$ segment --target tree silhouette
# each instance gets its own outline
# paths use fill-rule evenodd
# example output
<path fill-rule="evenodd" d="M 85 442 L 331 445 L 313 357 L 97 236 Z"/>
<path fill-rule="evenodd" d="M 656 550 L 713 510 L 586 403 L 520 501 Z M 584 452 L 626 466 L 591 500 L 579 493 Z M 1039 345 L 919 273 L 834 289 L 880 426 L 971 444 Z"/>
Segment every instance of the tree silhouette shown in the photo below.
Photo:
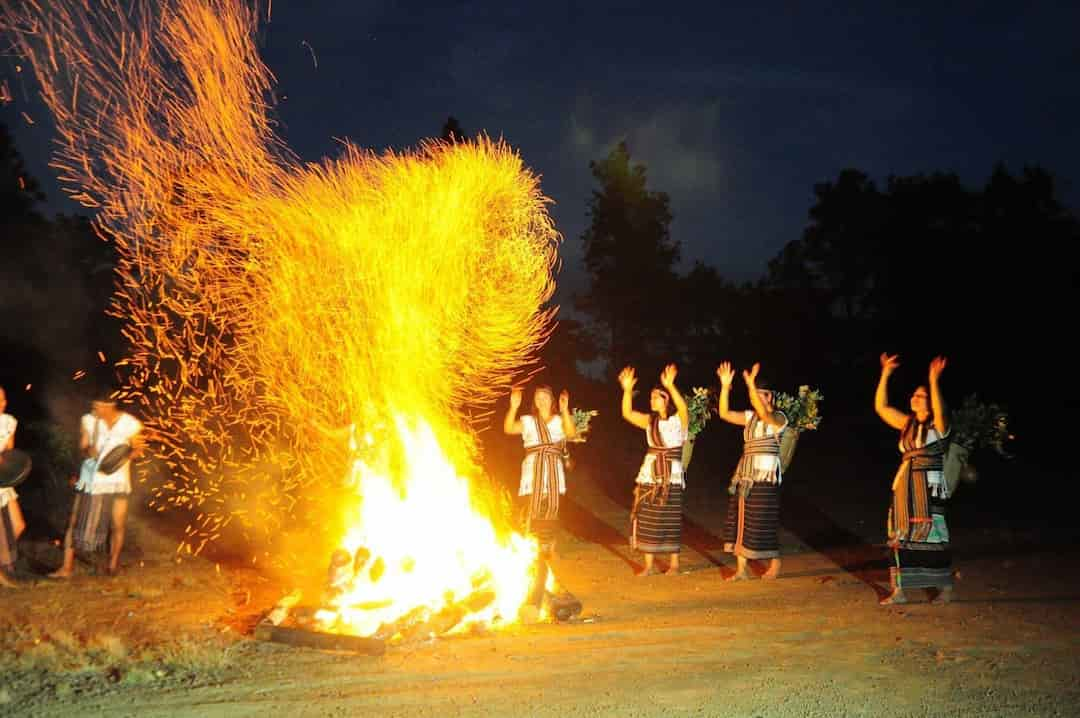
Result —
<path fill-rule="evenodd" d="M 790 242 L 769 265 L 771 283 L 778 286 L 816 286 L 822 294 L 846 319 L 866 318 L 872 314 L 872 307 L 867 306 L 865 300 L 872 287 L 873 263 L 878 254 L 888 216 L 882 196 L 866 174 L 854 169 L 844 169 L 835 182 L 818 183 L 813 189 L 817 200 L 808 213 L 812 221 L 804 231 L 801 239 Z"/>
<path fill-rule="evenodd" d="M 42 219 L 35 207 L 46 199 L 37 180 L 30 176 L 26 169 L 21 155 L 14 145 L 13 138 L 5 124 L 0 123 L 0 217 L 5 224 L 18 221 L 38 221 Z"/>
<path fill-rule="evenodd" d="M 458 120 L 454 116 L 449 116 L 443 126 L 440 137 L 445 141 L 454 143 L 464 141 L 467 137 Z"/>
<path fill-rule="evenodd" d="M 997 398 L 1015 406 L 1036 401 L 1019 381 L 1001 383 L 1001 368 L 1037 361 L 1044 376 L 1069 376 L 1072 371 L 1067 353 L 1052 350 L 1055 333 L 1047 334 L 1041 321 L 1077 304 L 1080 223 L 1059 201 L 1053 175 L 1040 168 L 1026 167 L 1017 175 L 998 165 L 983 189 L 969 189 L 952 173 L 890 177 L 883 192 L 858 170 L 844 170 L 836 180 L 815 186 L 816 201 L 810 212 L 811 222 L 800 239 L 790 242 L 770 263 L 764 290 L 786 294 L 791 312 L 771 314 L 786 324 L 779 332 L 790 339 L 790 347 L 815 347 L 813 352 L 796 352 L 802 361 L 827 352 L 837 385 L 844 387 L 852 369 L 875 373 L 876 353 L 890 347 L 914 359 L 944 352 L 965 368 L 949 377 L 958 386 L 993 387 Z M 852 399 L 865 402 L 865 386 L 852 387 Z M 825 312 L 806 311 L 813 306 L 830 308 Z M 1063 391 L 1077 394 L 1069 381 Z"/>
<path fill-rule="evenodd" d="M 601 189 L 594 191 L 588 206 L 590 225 L 582 235 L 589 286 L 585 293 L 575 298 L 575 305 L 602 328 L 611 367 L 617 368 L 630 359 L 647 361 L 657 353 L 657 342 L 667 334 L 677 300 L 675 294 L 677 282 L 674 266 L 680 255 L 679 244 L 671 239 L 669 228 L 672 217 L 667 193 L 648 190 L 645 166 L 632 163 L 627 145 L 623 141 L 602 160 L 590 162 L 590 168 Z"/>

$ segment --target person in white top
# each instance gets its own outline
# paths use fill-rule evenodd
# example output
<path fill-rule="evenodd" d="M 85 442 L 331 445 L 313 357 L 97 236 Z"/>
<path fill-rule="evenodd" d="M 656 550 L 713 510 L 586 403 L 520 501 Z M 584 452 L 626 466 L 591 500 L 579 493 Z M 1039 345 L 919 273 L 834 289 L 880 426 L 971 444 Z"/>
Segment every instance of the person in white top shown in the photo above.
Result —
<path fill-rule="evenodd" d="M 14 488 L 6 487 L 0 489 L 0 586 L 13 588 L 18 586 L 9 575 L 13 570 L 17 557 L 17 541 L 25 528 L 25 523 Z M 17 419 L 6 413 L 7 401 L 5 389 L 0 386 L 0 452 L 14 448 Z"/>
<path fill-rule="evenodd" d="M 64 557 L 62 566 L 49 576 L 56 578 L 65 578 L 72 575 L 76 550 L 94 554 L 108 546 L 107 573 L 112 576 L 118 571 L 120 554 L 123 546 L 131 485 L 130 459 L 109 474 L 98 470 L 100 461 L 113 449 L 126 444 L 132 448 L 131 458 L 138 456 L 142 447 L 141 437 L 142 425 L 135 417 L 119 409 L 115 401 L 109 398 L 101 398 L 92 402 L 92 411 L 82 417 L 80 425 L 80 449 L 86 457 L 76 487 L 75 500 L 64 540 Z"/>
<path fill-rule="evenodd" d="M 681 461 L 682 447 L 686 440 L 689 423 L 688 406 L 674 383 L 677 375 L 676 365 L 668 364 L 660 375 L 661 386 L 653 388 L 650 393 L 650 414 L 635 411 L 632 406 L 633 390 L 637 380 L 633 367 L 625 367 L 618 377 L 623 392 L 621 406 L 623 418 L 632 425 L 645 431 L 648 450 L 636 476 L 633 508 L 631 512 L 631 546 L 644 554 L 644 565 L 635 575 L 642 576 L 654 574 L 654 555 L 668 554 L 669 565 L 665 573 L 672 576 L 678 572 L 681 547 L 682 507 L 685 479 Z M 672 403 L 676 413 L 671 413 Z"/>
<path fill-rule="evenodd" d="M 888 378 L 899 365 L 898 356 L 880 355 L 881 373 L 875 395 L 875 411 L 887 425 L 900 432 L 899 450 L 903 459 L 892 483 L 893 500 L 887 518 L 888 544 L 894 553 L 890 573 L 891 593 L 878 601 L 883 605 L 907 603 L 906 589 L 929 589 L 933 594 L 932 603 L 945 603 L 951 601 L 953 578 L 949 530 L 944 516 L 949 486 L 944 479 L 944 461 L 950 432 L 938 380 L 947 363 L 944 357 L 935 357 L 929 365 L 929 386 L 917 386 L 910 399 L 910 414 L 889 406 L 887 395 Z"/>
<path fill-rule="evenodd" d="M 559 394 L 558 413 L 554 412 L 555 400 L 554 391 L 550 386 L 540 385 L 533 391 L 533 412 L 518 417 L 523 391 L 521 387 L 513 387 L 503 426 L 505 435 L 521 435 L 526 454 L 522 463 L 518 494 L 522 502 L 527 502 L 525 509 L 526 532 L 537 539 L 538 551 L 535 576 L 526 603 L 522 608 L 522 617 L 529 616 L 529 610 L 538 614 L 547 591 L 550 562 L 554 559 L 560 499 L 566 492 L 565 460 L 567 440 L 577 436 L 576 428 L 570 413 L 568 392 L 564 390 Z M 552 594 L 564 591 L 555 579 Z M 533 618 L 525 618 L 526 622 L 532 622 Z"/>
<path fill-rule="evenodd" d="M 553 551 L 558 522 L 560 497 L 566 493 L 566 481 L 564 460 L 567 440 L 576 438 L 576 430 L 569 408 L 569 393 L 564 390 L 559 394 L 558 413 L 555 413 L 555 399 L 552 387 L 541 385 L 533 391 L 533 412 L 518 417 L 523 391 L 519 386 L 512 389 L 508 411 L 504 418 L 504 434 L 521 436 L 526 454 L 521 466 L 518 497 L 528 497 L 528 506 L 526 514 L 527 530 L 538 538 L 543 554 Z"/>
<path fill-rule="evenodd" d="M 745 580 L 751 578 L 747 561 L 768 559 L 770 564 L 762 579 L 774 579 L 778 577 L 781 565 L 778 531 L 781 481 L 780 438 L 788 423 L 787 417 L 773 406 L 773 393 L 757 378 L 761 366 L 756 362 L 751 369 L 742 372 L 753 410 L 735 411 L 730 409 L 730 390 L 735 372 L 729 362 L 722 362 L 716 371 L 721 383 L 717 414 L 725 421 L 743 427 L 744 450 L 730 483 L 728 509 L 723 532 L 724 551 L 735 554 L 737 561 L 736 572 L 727 580 Z"/>

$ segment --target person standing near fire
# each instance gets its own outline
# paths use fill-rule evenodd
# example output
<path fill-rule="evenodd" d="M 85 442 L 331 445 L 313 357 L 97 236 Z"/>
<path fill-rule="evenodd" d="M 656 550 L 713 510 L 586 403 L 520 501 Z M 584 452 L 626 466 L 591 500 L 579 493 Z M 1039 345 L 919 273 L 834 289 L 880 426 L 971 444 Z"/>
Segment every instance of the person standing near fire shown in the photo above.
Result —
<path fill-rule="evenodd" d="M 689 426 L 688 406 L 675 385 L 677 370 L 676 364 L 668 364 L 661 373 L 659 386 L 650 391 L 650 414 L 635 411 L 632 406 L 633 390 L 637 380 L 633 367 L 625 367 L 618 377 L 623 392 L 621 408 L 623 418 L 632 425 L 645 431 L 648 449 L 635 480 L 634 504 L 631 514 L 631 545 L 644 554 L 644 567 L 637 572 L 638 577 L 654 574 L 654 556 L 665 553 L 670 559 L 665 574 L 672 575 L 678 573 L 681 542 L 683 492 L 685 486 L 681 457 Z M 673 404 L 676 413 L 670 413 Z"/>
<path fill-rule="evenodd" d="M 897 355 L 880 355 L 881 372 L 874 399 L 875 411 L 887 425 L 900 432 L 899 448 L 903 459 L 892 483 L 893 498 L 887 519 L 888 545 L 892 552 L 890 575 L 891 593 L 879 601 L 883 605 L 907 603 L 906 589 L 921 588 L 936 591 L 931 603 L 947 603 L 952 597 L 953 579 L 949 533 L 945 518 L 945 505 L 949 495 L 944 475 L 944 462 L 948 444 L 949 430 L 939 381 L 946 364 L 945 357 L 936 357 L 929 365 L 929 384 L 917 386 L 910 399 L 910 415 L 888 405 L 887 382 L 899 363 Z"/>
<path fill-rule="evenodd" d="M 124 461 L 120 467 L 107 474 L 98 470 L 100 461 L 112 450 L 127 443 L 132 449 L 131 457 L 137 456 L 141 449 L 142 424 L 132 415 L 119 409 L 115 401 L 107 396 L 92 401 L 92 410 L 80 419 L 80 449 L 86 458 L 76 487 L 75 500 L 65 535 L 63 565 L 49 576 L 55 578 L 66 578 L 72 576 L 76 549 L 92 555 L 108 546 L 107 575 L 114 575 L 118 572 L 120 555 L 124 540 L 131 487 L 130 460 Z"/>
<path fill-rule="evenodd" d="M 4 486 L 0 491 L 0 586 L 14 588 L 19 585 L 11 578 L 17 558 L 17 542 L 26 526 L 14 488 Z M 0 386 L 0 452 L 14 448 L 17 420 L 11 415 L 6 413 L 7 401 L 5 389 Z"/>
<path fill-rule="evenodd" d="M 555 396 L 551 387 L 542 384 L 533 391 L 533 412 L 518 416 L 524 391 L 519 387 L 514 387 L 511 393 L 509 407 L 504 419 L 503 430 L 508 435 L 521 435 L 526 454 L 521 467 L 518 496 L 527 503 L 527 532 L 537 536 L 542 555 L 553 554 L 558 524 L 560 497 L 566 493 L 566 468 L 564 463 L 567 441 L 576 437 L 576 429 L 569 407 L 569 394 L 565 390 L 560 393 L 558 401 L 558 413 L 555 413 Z"/>
<path fill-rule="evenodd" d="M 722 362 L 716 372 L 721 384 L 718 406 L 718 415 L 727 422 L 743 427 L 744 451 L 731 480 L 728 509 L 722 534 L 724 551 L 736 555 L 737 570 L 728 580 L 745 580 L 751 578 L 748 568 L 749 560 L 769 560 L 770 566 L 761 578 L 776 579 L 779 575 L 781 564 L 778 530 L 779 526 L 780 486 L 782 479 L 780 452 L 780 439 L 788 424 L 788 418 L 773 406 L 773 393 L 757 378 L 761 366 L 757 363 L 742 373 L 753 409 L 742 411 L 730 410 L 730 391 L 735 372 L 729 362 Z"/>

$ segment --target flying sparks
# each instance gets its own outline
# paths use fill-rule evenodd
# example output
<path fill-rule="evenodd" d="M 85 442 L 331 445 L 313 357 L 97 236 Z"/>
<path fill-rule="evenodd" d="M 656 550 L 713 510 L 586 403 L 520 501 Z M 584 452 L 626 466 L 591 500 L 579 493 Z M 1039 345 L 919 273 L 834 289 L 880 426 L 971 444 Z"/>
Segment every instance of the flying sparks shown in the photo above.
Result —
<path fill-rule="evenodd" d="M 414 497 L 424 489 L 399 468 L 418 462 L 415 451 L 439 451 L 456 474 L 469 476 L 469 504 L 509 552 L 516 540 L 503 529 L 495 495 L 478 482 L 476 429 L 465 417 L 480 414 L 530 366 L 551 328 L 554 309 L 542 309 L 553 294 L 558 241 L 538 179 L 503 142 L 425 143 L 415 150 L 377 155 L 347 143 L 340 157 L 313 164 L 298 159 L 273 131 L 271 75 L 256 53 L 257 8 L 236 0 L 95 1 L 29 1 L 4 23 L 35 72 L 60 134 L 54 165 L 71 196 L 96 212 L 96 228 L 118 248 L 117 287 L 110 311 L 123 320 L 130 353 L 119 362 L 125 384 L 118 397 L 134 404 L 165 468 L 154 487 L 158 508 L 181 507 L 193 516 L 181 548 L 195 554 L 236 526 L 274 546 L 287 527 L 302 527 L 307 552 L 331 547 L 356 527 L 351 509 L 342 511 L 343 480 L 355 460 L 340 432 L 350 426 L 375 439 L 368 459 L 387 467 L 377 480 L 362 472 L 358 494 L 367 531 L 380 507 L 394 509 L 385 481 Z"/>

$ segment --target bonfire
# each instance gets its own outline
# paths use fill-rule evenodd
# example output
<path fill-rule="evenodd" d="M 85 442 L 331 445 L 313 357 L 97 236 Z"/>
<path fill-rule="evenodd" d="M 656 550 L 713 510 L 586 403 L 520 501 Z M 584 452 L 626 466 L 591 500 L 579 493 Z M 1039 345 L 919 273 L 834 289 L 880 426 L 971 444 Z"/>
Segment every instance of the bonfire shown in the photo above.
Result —
<path fill-rule="evenodd" d="M 191 518 L 180 552 L 195 555 L 233 531 L 268 549 L 262 559 L 286 568 L 331 563 L 334 576 L 311 621 L 320 629 L 370 637 L 425 623 L 449 609 L 460 615 L 442 630 L 511 624 L 534 590 L 536 544 L 512 529 L 509 512 L 479 465 L 476 419 L 530 367 L 552 328 L 554 309 L 544 308 L 553 293 L 558 240 L 537 175 L 502 141 L 422 142 L 413 150 L 375 154 L 347 142 L 339 157 L 313 164 L 295 156 L 275 132 L 271 73 L 258 57 L 256 31 L 264 17 L 242 0 L 164 0 L 157 2 L 58 0 L 6 10 L 4 23 L 39 80 L 59 133 L 54 164 L 72 197 L 96 211 L 95 227 L 119 252 L 112 312 L 123 320 L 131 351 L 117 366 L 125 384 L 118 396 L 137 407 L 165 479 L 153 485 L 157 509 L 185 511 Z M 340 434 L 312 427 L 353 426 L 368 452 L 343 452 Z"/>

